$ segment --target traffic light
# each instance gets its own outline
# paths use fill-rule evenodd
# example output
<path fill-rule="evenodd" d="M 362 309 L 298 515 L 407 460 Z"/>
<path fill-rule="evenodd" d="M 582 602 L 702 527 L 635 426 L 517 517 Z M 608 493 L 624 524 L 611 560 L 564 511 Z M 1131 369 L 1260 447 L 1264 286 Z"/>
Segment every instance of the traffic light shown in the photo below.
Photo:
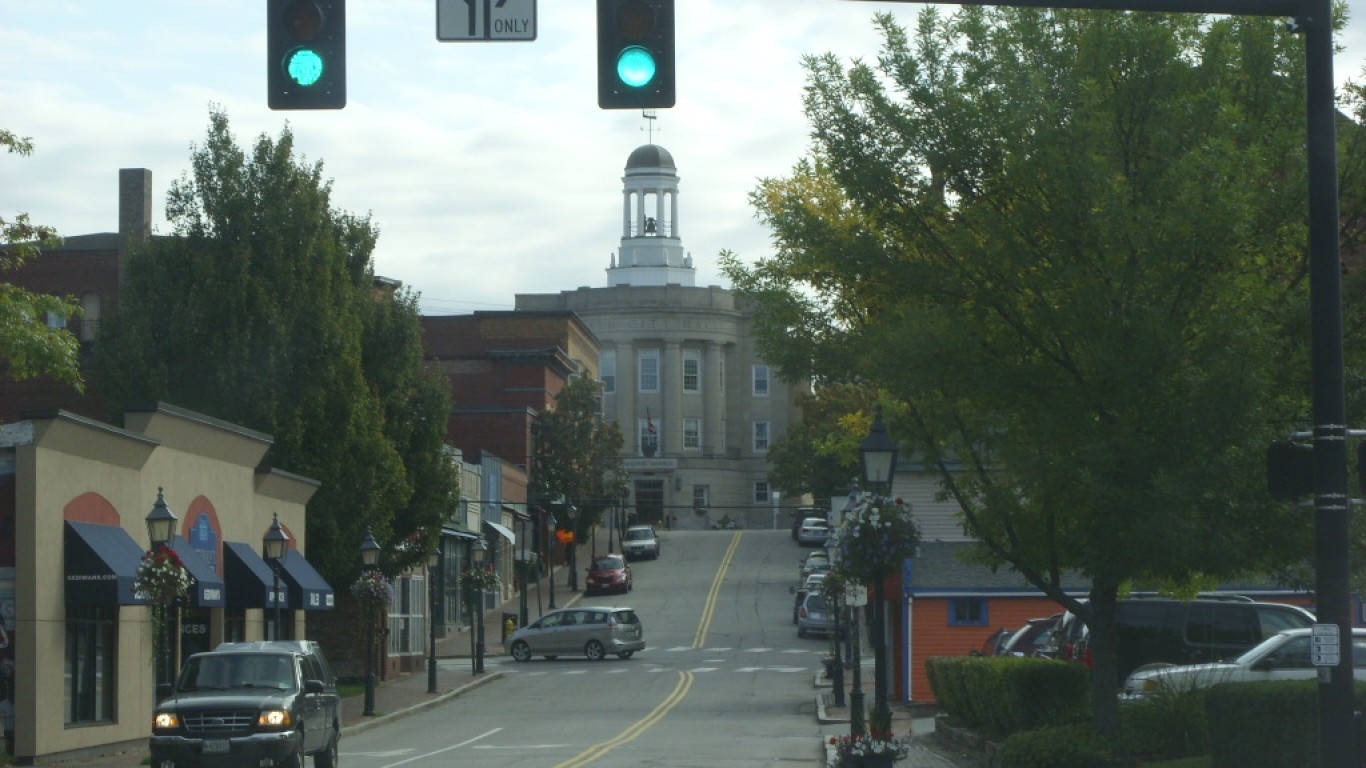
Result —
<path fill-rule="evenodd" d="M 674 21 L 674 0 L 597 0 L 598 44 L 598 102 L 601 109 L 669 108 L 675 106 Z"/>
<path fill-rule="evenodd" d="M 268 0 L 268 105 L 275 110 L 340 109 L 346 105 L 345 16 L 345 0 Z"/>

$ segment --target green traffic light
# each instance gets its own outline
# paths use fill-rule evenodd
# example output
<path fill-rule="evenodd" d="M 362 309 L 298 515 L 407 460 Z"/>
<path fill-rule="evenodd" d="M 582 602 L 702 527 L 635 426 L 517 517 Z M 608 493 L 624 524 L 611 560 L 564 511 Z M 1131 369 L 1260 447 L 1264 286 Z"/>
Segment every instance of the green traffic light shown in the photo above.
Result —
<path fill-rule="evenodd" d="M 644 87 L 654 80 L 657 70 L 657 65 L 653 54 L 645 48 L 640 46 L 629 46 L 620 53 L 617 60 L 617 75 L 621 82 L 627 86 L 634 88 L 640 88 Z"/>
<path fill-rule="evenodd" d="M 323 58 L 314 50 L 307 48 L 296 48 L 288 54 L 285 64 L 285 70 L 290 80 L 299 85 L 306 87 L 314 85 L 321 79 L 324 68 Z"/>

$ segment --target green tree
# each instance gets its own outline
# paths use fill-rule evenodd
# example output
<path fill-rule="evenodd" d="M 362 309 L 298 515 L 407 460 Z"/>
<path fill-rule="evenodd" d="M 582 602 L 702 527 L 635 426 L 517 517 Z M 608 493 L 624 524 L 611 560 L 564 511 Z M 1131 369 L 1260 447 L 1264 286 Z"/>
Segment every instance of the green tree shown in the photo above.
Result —
<path fill-rule="evenodd" d="M 49 316 L 65 320 L 79 315 L 80 309 L 74 298 L 33 293 L 6 281 L 0 281 L 0 363 L 6 375 L 15 380 L 25 380 L 45 375 L 83 391 L 84 384 L 79 369 L 79 341 L 64 326 L 48 323 Z M 28 214 L 20 212 L 11 222 L 0 217 L 0 243 L 6 244 L 0 251 L 0 276 L 17 271 L 25 264 L 40 256 L 42 249 L 59 247 L 62 242 L 53 228 L 32 223 Z M 9 153 L 27 157 L 34 150 L 31 140 L 0 128 L 0 144 Z"/>
<path fill-rule="evenodd" d="M 927 8 L 911 35 L 888 14 L 875 17 L 885 41 L 874 66 L 857 60 L 846 69 L 833 55 L 807 57 L 805 112 L 813 127 L 814 151 L 785 178 L 764 180 L 751 199 L 775 234 L 776 254 L 747 268 L 729 256 L 727 274 L 766 311 L 760 351 L 795 375 L 858 377 L 882 388 L 905 406 L 889 429 L 938 466 L 942 488 L 960 505 L 980 563 L 1009 567 L 1088 622 L 1094 646 L 1093 707 L 1097 731 L 1117 731 L 1113 610 L 1120 593 L 1134 582 L 1193 583 L 1303 562 L 1310 549 L 1311 517 L 1267 498 L 1263 465 L 1266 446 L 1307 414 L 1304 347 L 1305 185 L 1302 54 L 1296 37 L 1272 20 L 1104 12 L 966 8 L 949 16 Z M 1093 584 L 1086 605 L 1062 593 L 1067 572 L 1083 573 Z M 965 471 L 949 472 L 945 457 L 963 461 Z"/>
<path fill-rule="evenodd" d="M 866 423 L 862 432 L 850 432 L 847 427 L 851 415 L 868 412 L 875 396 L 868 387 L 840 382 L 819 385 L 813 393 L 798 395 L 797 402 L 802 418 L 771 446 L 768 457 L 771 468 L 770 478 L 776 488 L 788 495 L 811 494 L 818 506 L 824 508 L 830 498 L 848 493 L 853 479 L 859 475 L 860 469 L 857 447 L 867 431 Z"/>
<path fill-rule="evenodd" d="M 413 541 L 411 548 L 386 546 L 383 566 L 390 572 L 421 560 L 454 485 L 448 460 L 442 464 L 439 436 L 444 430 L 449 396 L 422 370 L 415 302 L 407 293 L 376 295 L 370 257 L 378 233 L 370 221 L 333 209 L 321 164 L 295 160 L 292 134 L 287 127 L 276 140 L 260 135 L 249 155 L 237 146 L 224 113 L 213 109 L 205 144 L 192 149 L 192 171 L 171 185 L 166 212 L 175 234 L 154 240 L 129 258 L 117 309 L 102 326 L 97 376 L 112 408 L 134 400 L 165 400 L 273 435 L 269 464 L 321 481 L 307 511 L 310 559 L 333 584 L 351 583 L 360 569 L 356 548 L 369 527 L 380 542 Z"/>
<path fill-rule="evenodd" d="M 566 516 L 560 515 L 558 521 L 560 530 L 573 530 L 577 541 L 602 521 L 604 512 L 620 498 L 623 487 L 621 457 L 623 438 L 617 423 L 601 421 L 600 384 L 581 376 L 570 380 L 556 396 L 554 407 L 539 415 L 531 478 L 533 499 L 542 502 L 561 498 L 578 508 L 577 518 L 572 526 Z"/>

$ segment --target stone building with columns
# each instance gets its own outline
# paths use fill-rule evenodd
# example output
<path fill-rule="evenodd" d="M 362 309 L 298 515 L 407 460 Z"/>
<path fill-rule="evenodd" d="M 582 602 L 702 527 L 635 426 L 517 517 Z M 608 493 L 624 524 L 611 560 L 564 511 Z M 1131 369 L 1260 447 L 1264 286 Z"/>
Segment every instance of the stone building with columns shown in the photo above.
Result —
<path fill-rule="evenodd" d="M 769 481 L 768 449 L 798 417 L 792 395 L 809 384 L 784 382 L 757 353 L 753 311 L 726 287 L 696 287 L 694 266 L 681 241 L 678 171 L 671 154 L 661 146 L 648 144 L 633 150 L 624 169 L 620 248 L 608 264 L 606 287 L 516 296 L 518 311 L 573 311 L 600 341 L 599 377 L 603 384 L 603 416 L 617 421 L 625 438 L 624 466 L 630 477 L 628 507 L 634 521 L 702 528 L 727 515 L 751 527 L 786 526 L 786 512 L 802 500 L 777 497 Z"/>

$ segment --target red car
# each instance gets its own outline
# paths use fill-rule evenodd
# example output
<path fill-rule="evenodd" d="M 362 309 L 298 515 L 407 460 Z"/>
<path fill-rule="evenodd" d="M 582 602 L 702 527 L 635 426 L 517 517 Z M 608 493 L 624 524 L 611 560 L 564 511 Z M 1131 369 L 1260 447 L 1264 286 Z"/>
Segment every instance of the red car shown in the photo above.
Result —
<path fill-rule="evenodd" d="M 587 595 L 599 593 L 617 592 L 626 593 L 633 588 L 631 567 L 627 564 L 624 556 L 616 554 L 608 554 L 595 559 L 588 568 L 585 589 Z"/>

